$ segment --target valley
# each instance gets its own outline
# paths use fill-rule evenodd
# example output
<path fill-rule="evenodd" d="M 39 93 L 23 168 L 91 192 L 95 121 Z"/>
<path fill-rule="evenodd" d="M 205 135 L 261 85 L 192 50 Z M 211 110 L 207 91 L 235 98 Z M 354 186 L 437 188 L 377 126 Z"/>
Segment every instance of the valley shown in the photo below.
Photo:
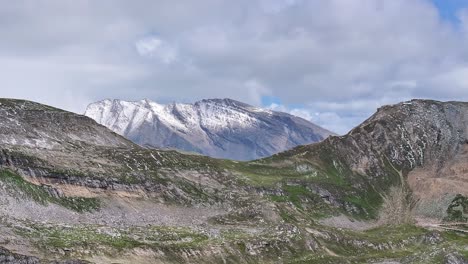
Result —
<path fill-rule="evenodd" d="M 251 161 L 237 161 L 139 146 L 87 117 L 29 101 L 0 99 L 0 215 L 1 247 L 0 261 L 11 263 L 466 263 L 468 258 L 468 237 L 465 230 L 468 210 L 467 175 L 464 168 L 468 138 L 468 103 L 418 100 L 382 107 L 366 121 L 343 136 L 331 136 L 321 142 L 301 146 L 264 158 Z"/>

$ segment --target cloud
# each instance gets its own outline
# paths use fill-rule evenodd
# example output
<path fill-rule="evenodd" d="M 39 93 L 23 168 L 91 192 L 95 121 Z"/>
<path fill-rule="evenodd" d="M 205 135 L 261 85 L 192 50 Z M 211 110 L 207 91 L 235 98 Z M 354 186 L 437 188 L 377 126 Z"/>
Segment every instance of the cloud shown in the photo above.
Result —
<path fill-rule="evenodd" d="M 461 24 L 461 28 L 466 37 L 468 37 L 468 8 L 463 8 L 465 9 L 461 9 L 457 14 L 457 16 Z"/>
<path fill-rule="evenodd" d="M 342 135 L 348 132 L 351 128 L 360 123 L 364 121 L 368 116 L 364 114 L 359 114 L 359 112 L 350 112 L 345 115 L 339 115 L 337 111 L 327 111 L 325 106 L 325 109 L 318 107 L 306 107 L 292 108 L 279 104 L 273 103 L 266 108 L 276 111 L 285 112 L 305 119 L 314 123 L 335 133 Z M 346 108 L 344 106 L 340 108 Z"/>
<path fill-rule="evenodd" d="M 246 81 L 244 85 L 248 90 L 249 97 L 253 100 L 255 104 L 259 105 L 262 101 L 262 98 L 270 93 L 269 89 L 268 89 L 261 83 L 257 80 L 255 79 L 251 79 Z"/>
<path fill-rule="evenodd" d="M 468 67 L 459 67 L 449 71 L 438 75 L 433 78 L 432 82 L 439 87 L 443 87 L 450 82 L 451 86 L 445 88 L 442 92 L 446 94 L 452 94 L 456 97 L 457 92 L 462 89 L 468 89 Z"/>
<path fill-rule="evenodd" d="M 296 0 L 260 0 L 260 4 L 264 12 L 269 13 L 278 13 L 289 7 L 294 5 L 298 3 L 300 1 Z"/>
<path fill-rule="evenodd" d="M 178 59 L 178 53 L 177 49 L 159 38 L 155 37 L 149 37 L 136 41 L 135 46 L 137 51 L 140 55 L 145 57 L 156 58 L 166 64 L 170 64 L 174 62 Z"/>
<path fill-rule="evenodd" d="M 259 106 L 264 96 L 280 98 L 285 109 L 308 118 L 337 132 L 345 132 L 371 114 L 380 105 L 413 98 L 430 98 L 444 100 L 468 100 L 468 84 L 466 78 L 468 66 L 468 9 L 458 10 L 459 25 L 455 25 L 440 16 L 440 10 L 430 0 L 399 0 L 385 1 L 363 0 L 349 1 L 257 0 L 222 1 L 212 0 L 179 2 L 166 0 L 152 1 L 147 0 L 131 1 L 116 0 L 90 1 L 71 1 L 47 0 L 39 1 L 6 1 L 0 10 L 0 70 L 2 74 L 1 96 L 18 97 L 36 100 L 81 113 L 88 102 L 105 98 L 139 99 L 148 98 L 160 101 L 192 101 L 204 98 L 229 97 Z"/>

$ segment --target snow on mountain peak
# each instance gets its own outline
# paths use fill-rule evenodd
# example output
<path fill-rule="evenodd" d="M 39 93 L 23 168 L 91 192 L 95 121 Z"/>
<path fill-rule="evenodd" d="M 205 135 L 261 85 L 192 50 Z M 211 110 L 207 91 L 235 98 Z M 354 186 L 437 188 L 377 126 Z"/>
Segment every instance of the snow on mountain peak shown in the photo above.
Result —
<path fill-rule="evenodd" d="M 241 159 L 248 159 L 264 157 L 297 145 L 320 141 L 332 133 L 305 120 L 286 114 L 263 109 L 230 99 L 206 99 L 190 104 L 180 103 L 160 104 L 147 99 L 135 101 L 111 100 L 107 99 L 89 105 L 86 110 L 85 115 L 94 119 L 99 123 L 128 138 L 139 144 L 163 148 L 177 148 L 183 150 L 197 152 L 215 157 Z"/>

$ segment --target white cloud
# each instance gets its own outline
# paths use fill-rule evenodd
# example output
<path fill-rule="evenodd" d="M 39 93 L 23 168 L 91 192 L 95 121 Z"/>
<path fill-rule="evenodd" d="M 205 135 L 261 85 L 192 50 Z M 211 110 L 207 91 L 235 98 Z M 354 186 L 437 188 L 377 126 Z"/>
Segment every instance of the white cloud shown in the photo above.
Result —
<path fill-rule="evenodd" d="M 267 13 L 278 13 L 289 7 L 294 5 L 298 3 L 300 1 L 296 0 L 260 0 L 260 3 L 263 10 Z"/>
<path fill-rule="evenodd" d="M 461 10 L 460 10 L 457 15 L 457 16 L 461 23 L 461 28 L 466 37 L 468 38 L 468 8 L 466 8 Z"/>
<path fill-rule="evenodd" d="M 464 67 L 456 68 L 450 71 L 441 74 L 434 77 L 433 80 L 434 85 L 438 87 L 445 87 L 443 92 L 447 93 L 452 92 L 456 94 L 459 90 L 468 90 L 468 67 Z"/>
<path fill-rule="evenodd" d="M 311 119 L 337 132 L 347 130 L 372 113 L 379 105 L 419 97 L 447 100 L 468 100 L 466 81 L 468 65 L 468 10 L 459 11 L 460 26 L 456 27 L 441 19 L 435 6 L 428 0 L 394 0 L 384 1 L 364 0 L 346 1 L 256 0 L 221 1 L 215 0 L 178 2 L 166 0 L 151 1 L 147 0 L 135 1 L 112 0 L 92 1 L 67 1 L 45 0 L 40 2 L 7 1 L 0 7 L 0 70 L 3 79 L 0 91 L 3 96 L 37 98 L 44 102 L 76 111 L 83 111 L 85 102 L 106 98 L 173 100 L 192 101 L 204 98 L 227 97 L 259 105 L 263 96 L 279 97 L 287 110 Z"/>
<path fill-rule="evenodd" d="M 156 58 L 160 60 L 166 64 L 170 64 L 176 61 L 178 57 L 178 53 L 176 48 L 170 45 L 166 42 L 156 37 L 148 37 L 150 38 L 139 39 L 135 44 L 136 49 L 138 53 L 142 56 L 147 57 Z"/>
<path fill-rule="evenodd" d="M 254 103 L 258 105 L 261 104 L 262 98 L 262 97 L 270 94 L 270 92 L 262 83 L 255 79 L 249 79 L 251 80 L 247 80 L 244 84 L 247 89 L 250 100 L 254 102 Z"/>
<path fill-rule="evenodd" d="M 365 120 L 368 116 L 352 114 L 345 117 L 338 115 L 337 112 L 328 112 L 326 111 L 316 112 L 320 109 L 306 108 L 289 108 L 286 106 L 279 104 L 274 103 L 266 108 L 276 111 L 284 112 L 303 118 L 316 124 L 333 132 L 341 135 L 345 134 L 353 127 L 357 124 Z"/>

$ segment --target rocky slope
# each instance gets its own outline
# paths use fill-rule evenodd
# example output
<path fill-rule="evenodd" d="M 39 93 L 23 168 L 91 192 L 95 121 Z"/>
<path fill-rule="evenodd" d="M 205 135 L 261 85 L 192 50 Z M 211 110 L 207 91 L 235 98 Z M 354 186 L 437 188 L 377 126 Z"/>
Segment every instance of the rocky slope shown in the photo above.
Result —
<path fill-rule="evenodd" d="M 335 173 L 337 178 L 354 187 L 363 188 L 367 183 L 372 190 L 381 193 L 390 186 L 395 184 L 406 185 L 410 189 L 419 214 L 425 217 L 445 217 L 446 210 L 450 202 L 457 194 L 468 196 L 467 152 L 468 136 L 468 103 L 454 102 L 440 102 L 428 100 L 414 100 L 394 105 L 381 107 L 374 115 L 343 137 L 331 137 L 318 144 L 303 146 L 277 155 L 261 162 L 267 164 L 271 163 L 276 167 L 281 166 L 290 167 L 292 163 L 298 165 L 310 171 L 321 171 L 329 169 Z"/>
<path fill-rule="evenodd" d="M 140 147 L 89 118 L 32 102 L 2 99 L 0 103 L 0 206 L 0 262 L 11 263 L 466 263 L 467 246 L 466 224 L 462 222 L 467 206 L 466 193 L 450 188 L 450 184 L 441 184 L 443 195 L 436 191 L 429 195 L 411 181 L 413 173 L 423 170 L 438 172 L 437 181 L 463 185 L 466 179 L 463 168 L 467 104 L 461 103 L 443 103 L 431 101 L 415 101 L 384 107 L 368 120 L 343 137 L 331 137 L 319 143 L 304 146 L 260 160 L 245 162 L 214 159 L 208 157 Z M 414 225 L 407 213 L 437 212 L 439 222 L 423 228 Z M 426 210 L 421 201 L 436 202 L 437 207 Z M 418 204 L 420 211 L 414 210 L 414 203 Z M 432 174 L 423 175 L 432 180 Z"/>
<path fill-rule="evenodd" d="M 296 146 L 320 141 L 333 134 L 330 132 L 301 118 L 284 113 L 254 107 L 243 103 L 228 99 L 211 99 L 189 104 L 176 103 L 163 105 L 147 100 L 135 102 L 130 102 L 119 100 L 106 100 L 90 104 L 84 114 L 101 124 L 141 145 L 163 148 L 170 148 L 199 153 L 213 157 L 240 160 L 249 160 L 269 156 Z"/>

